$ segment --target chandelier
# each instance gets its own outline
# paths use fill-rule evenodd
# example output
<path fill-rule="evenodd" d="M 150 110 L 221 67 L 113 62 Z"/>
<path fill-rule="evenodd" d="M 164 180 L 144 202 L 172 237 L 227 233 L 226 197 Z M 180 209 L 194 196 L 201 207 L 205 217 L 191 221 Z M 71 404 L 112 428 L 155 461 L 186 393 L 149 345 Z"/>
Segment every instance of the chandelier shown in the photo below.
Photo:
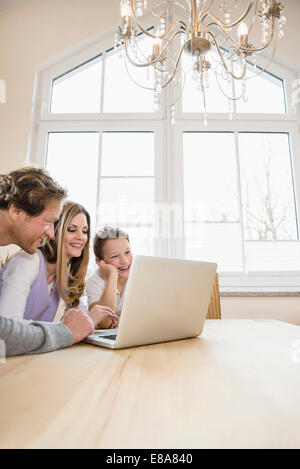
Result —
<path fill-rule="evenodd" d="M 209 86 L 211 73 L 215 73 L 220 90 L 227 96 L 230 116 L 232 115 L 232 101 L 241 98 L 246 102 L 248 98 L 246 85 L 247 75 L 247 62 L 252 64 L 253 76 L 267 69 L 273 58 L 276 46 L 276 37 L 281 38 L 283 34 L 283 24 L 287 21 L 282 13 L 284 7 L 281 2 L 274 0 L 258 0 L 242 1 L 246 7 L 243 11 L 240 0 L 151 0 L 151 11 L 146 0 L 121 0 L 120 5 L 121 9 L 122 23 L 117 29 L 115 37 L 115 50 L 124 46 L 126 67 L 131 66 L 148 69 L 148 79 L 150 86 L 138 83 L 132 76 L 133 81 L 143 87 L 154 91 L 154 106 L 156 111 L 162 100 L 162 91 L 173 81 L 180 89 L 180 96 L 184 86 L 186 74 L 190 72 L 203 98 L 204 122 L 206 126 L 206 90 Z M 273 45 L 270 62 L 264 68 L 256 67 L 256 55 L 269 47 Z M 239 96 L 231 95 L 224 83 L 229 84 L 233 82 L 241 82 L 241 92 Z M 141 33 L 151 40 L 151 48 L 148 54 L 142 50 L 140 38 Z M 144 26 L 142 18 L 148 8 L 147 21 L 151 15 L 150 27 Z M 175 99 L 173 95 L 173 101 L 168 105 L 171 109 L 171 119 L 174 123 L 174 109 Z M 188 70 L 184 70 L 182 62 L 189 63 Z"/>

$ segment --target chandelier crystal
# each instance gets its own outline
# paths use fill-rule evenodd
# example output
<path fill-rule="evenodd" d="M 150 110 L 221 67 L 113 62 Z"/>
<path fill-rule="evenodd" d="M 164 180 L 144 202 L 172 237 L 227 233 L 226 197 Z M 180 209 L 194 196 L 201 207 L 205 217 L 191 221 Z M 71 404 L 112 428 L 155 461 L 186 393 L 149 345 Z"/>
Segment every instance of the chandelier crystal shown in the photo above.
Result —
<path fill-rule="evenodd" d="M 286 20 L 282 13 L 285 5 L 276 0 L 251 0 L 246 2 L 244 11 L 239 0 L 163 0 L 159 1 L 135 0 L 120 0 L 122 22 L 115 34 L 115 49 L 124 46 L 126 60 L 131 66 L 148 69 L 149 86 L 141 85 L 133 78 L 136 83 L 143 87 L 154 91 L 154 110 L 162 101 L 161 97 L 164 89 L 173 81 L 181 88 L 180 95 L 184 86 L 186 72 L 182 64 L 185 55 L 189 59 L 189 70 L 203 98 L 204 124 L 207 122 L 206 98 L 205 93 L 210 84 L 211 72 L 216 75 L 219 87 L 228 100 L 229 117 L 232 118 L 232 101 L 241 98 L 247 102 L 247 60 L 251 62 L 254 70 L 260 73 L 270 65 L 276 49 L 276 36 L 280 39 L 283 35 L 283 26 Z M 262 69 L 256 69 L 256 54 L 274 45 L 269 64 Z M 230 94 L 221 83 L 229 85 L 233 81 L 240 81 L 242 90 L 239 97 Z M 140 46 L 139 36 L 141 32 L 152 41 L 151 54 L 145 54 Z M 151 29 L 147 28 L 142 21 L 149 4 L 153 7 L 147 16 L 148 21 L 151 12 Z M 172 122 L 174 123 L 174 105 L 176 100 L 173 96 L 173 101 L 169 104 Z"/>

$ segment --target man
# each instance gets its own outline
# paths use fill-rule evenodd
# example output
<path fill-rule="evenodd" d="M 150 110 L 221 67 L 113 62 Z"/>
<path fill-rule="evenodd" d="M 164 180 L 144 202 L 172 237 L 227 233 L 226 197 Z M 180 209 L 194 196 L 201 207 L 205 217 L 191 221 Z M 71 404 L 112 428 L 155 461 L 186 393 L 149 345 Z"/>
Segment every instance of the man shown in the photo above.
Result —
<path fill-rule="evenodd" d="M 42 239 L 46 237 L 53 238 L 54 234 L 54 222 L 59 218 L 66 193 L 43 169 L 27 167 L 14 171 L 7 175 L 0 175 L 0 245 L 15 244 L 30 254 L 35 253 Z M 69 346 L 80 341 L 88 335 L 94 332 L 94 326 L 98 321 L 98 310 L 94 311 L 93 319 L 81 311 L 72 308 L 64 315 L 63 322 L 57 323 L 48 323 L 38 322 L 26 323 L 9 319 L 0 315 L 0 339 L 5 342 L 6 355 L 16 355 L 26 353 L 41 353 Z"/>

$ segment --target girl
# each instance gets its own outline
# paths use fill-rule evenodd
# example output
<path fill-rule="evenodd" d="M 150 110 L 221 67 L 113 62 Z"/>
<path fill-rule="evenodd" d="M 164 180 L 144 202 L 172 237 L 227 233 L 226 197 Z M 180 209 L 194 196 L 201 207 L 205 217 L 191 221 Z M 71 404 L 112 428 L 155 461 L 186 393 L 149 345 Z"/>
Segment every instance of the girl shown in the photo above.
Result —
<path fill-rule="evenodd" d="M 90 309 L 97 305 L 103 305 L 109 307 L 120 317 L 122 308 L 126 285 L 128 279 L 133 258 L 130 247 L 128 234 L 123 231 L 106 226 L 105 228 L 97 233 L 94 240 L 94 252 L 98 268 L 94 274 L 87 280 L 86 289 Z M 97 325 L 101 328 L 107 328 L 114 327 L 112 322 L 108 319 Z"/>
<path fill-rule="evenodd" d="M 50 322 L 54 319 L 61 297 L 64 301 L 67 308 L 77 308 L 84 291 L 86 274 L 89 260 L 90 220 L 89 214 L 81 205 L 71 202 L 66 202 L 59 220 L 54 225 L 54 238 L 45 240 L 35 254 L 31 255 L 23 251 L 17 252 L 2 268 L 0 272 L 0 310 L 2 315 L 16 319 L 29 319 Z M 109 317 L 111 322 L 116 325 L 119 319 L 107 308 L 101 308 L 101 319 Z M 98 312 L 90 311 L 92 319 L 99 316 L 99 307 Z M 81 304 L 79 309 L 84 310 Z"/>

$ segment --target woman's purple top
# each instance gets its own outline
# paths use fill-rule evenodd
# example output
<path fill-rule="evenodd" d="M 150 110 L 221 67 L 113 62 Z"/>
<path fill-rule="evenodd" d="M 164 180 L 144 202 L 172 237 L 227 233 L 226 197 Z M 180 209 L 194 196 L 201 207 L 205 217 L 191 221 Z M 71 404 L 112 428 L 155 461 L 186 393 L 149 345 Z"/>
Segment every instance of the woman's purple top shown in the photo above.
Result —
<path fill-rule="evenodd" d="M 37 276 L 31 286 L 28 298 L 27 299 L 24 315 L 24 319 L 30 319 L 40 321 L 45 321 L 49 322 L 53 321 L 55 315 L 57 310 L 60 299 L 60 296 L 55 284 L 55 286 L 50 294 L 47 279 L 47 268 L 46 259 L 42 253 L 38 248 L 37 252 L 40 260 L 39 271 Z M 0 278 L 5 269 L 7 264 L 7 262 L 0 271 Z M 2 282 L 0 282 L 0 293 L 1 295 Z"/>

